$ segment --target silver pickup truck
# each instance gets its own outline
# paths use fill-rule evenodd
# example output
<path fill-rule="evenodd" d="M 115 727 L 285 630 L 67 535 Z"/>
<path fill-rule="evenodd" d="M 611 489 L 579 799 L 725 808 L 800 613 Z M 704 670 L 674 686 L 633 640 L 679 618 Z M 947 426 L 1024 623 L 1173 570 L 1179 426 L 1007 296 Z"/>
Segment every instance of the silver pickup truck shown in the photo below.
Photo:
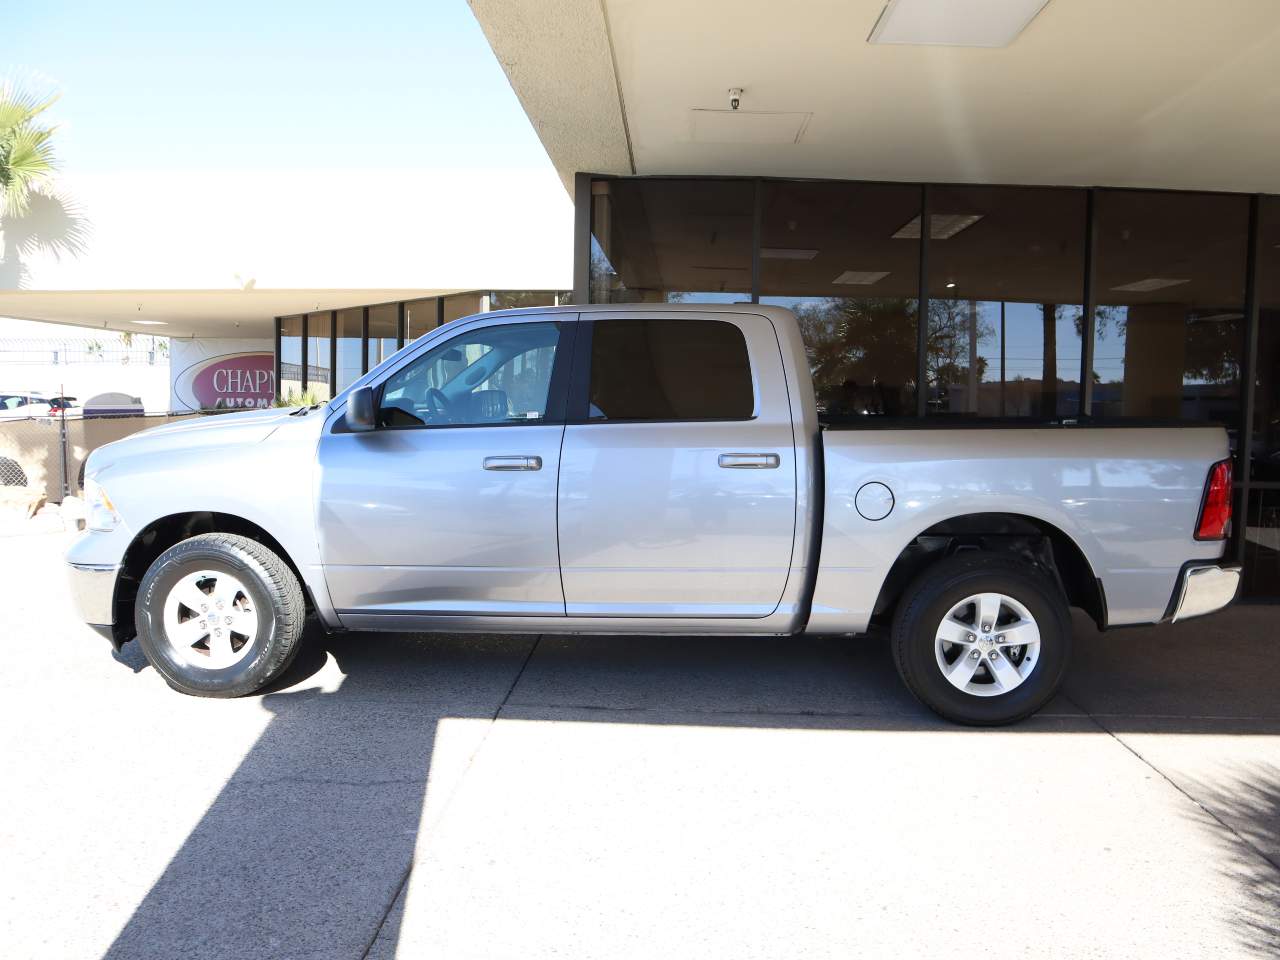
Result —
<path fill-rule="evenodd" d="M 233 696 L 256 691 L 285 670 L 297 652 L 309 614 L 326 630 L 559 632 L 623 634 L 863 634 L 884 623 L 900 675 L 920 701 L 963 724 L 999 724 L 1026 717 L 1047 702 L 1061 682 L 1071 649 L 1070 606 L 1081 608 L 1102 628 L 1169 621 L 1216 611 L 1235 598 L 1240 569 L 1221 563 L 1232 510 L 1228 439 L 1221 428 L 1082 427 L 1065 424 L 1010 429 L 826 420 L 819 410 L 796 318 L 785 309 L 748 305 L 552 307 L 479 315 L 445 325 L 410 344 L 323 406 L 214 416 L 148 430 L 93 452 L 86 471 L 87 530 L 68 551 L 73 594 L 83 618 L 118 646 L 136 635 L 150 663 L 175 689 L 200 696 Z"/>

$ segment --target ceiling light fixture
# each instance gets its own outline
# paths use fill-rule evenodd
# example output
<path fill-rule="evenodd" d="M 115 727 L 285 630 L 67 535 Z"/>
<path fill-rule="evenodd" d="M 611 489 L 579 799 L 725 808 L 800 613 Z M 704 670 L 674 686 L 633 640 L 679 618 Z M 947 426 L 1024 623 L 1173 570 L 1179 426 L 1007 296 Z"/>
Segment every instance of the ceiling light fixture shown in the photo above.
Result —
<path fill-rule="evenodd" d="M 979 214 L 931 214 L 930 223 L 930 240 L 945 240 L 953 237 L 982 219 L 983 215 Z M 892 239 L 920 239 L 921 216 L 916 215 L 892 235 Z"/>
<path fill-rule="evenodd" d="M 993 48 L 1006 47 L 1018 37 L 1047 4 L 1049 0 L 967 0 L 963 4 L 952 0 L 887 0 L 866 41 L 875 44 L 937 45 Z"/>
<path fill-rule="evenodd" d="M 1142 280 L 1110 288 L 1115 291 L 1132 292 L 1150 292 L 1191 282 L 1189 279 L 1147 278 Z"/>
<path fill-rule="evenodd" d="M 835 278 L 831 283 L 842 285 L 870 285 L 875 283 L 887 276 L 890 271 L 861 271 L 847 270 Z"/>
<path fill-rule="evenodd" d="M 956 285 L 955 281 L 947 281 L 945 285 L 946 289 L 955 289 Z"/>
<path fill-rule="evenodd" d="M 142 319 L 137 319 L 130 322 L 140 325 L 167 325 L 167 323 L 163 321 Z"/>
<path fill-rule="evenodd" d="M 761 247 L 760 252 L 761 259 L 790 260 L 798 260 L 809 261 L 814 259 L 820 251 L 816 249 L 782 248 Z"/>

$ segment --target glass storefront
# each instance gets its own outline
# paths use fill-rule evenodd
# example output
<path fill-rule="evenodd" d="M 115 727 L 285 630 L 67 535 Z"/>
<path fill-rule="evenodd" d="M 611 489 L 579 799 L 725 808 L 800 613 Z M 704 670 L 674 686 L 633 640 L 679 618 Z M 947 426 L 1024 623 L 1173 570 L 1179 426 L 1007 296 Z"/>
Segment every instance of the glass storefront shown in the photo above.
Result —
<path fill-rule="evenodd" d="M 938 187 L 933 191 L 929 259 L 929 303 L 926 375 L 929 392 L 927 410 L 931 414 L 1050 418 L 1075 414 L 1079 408 L 1087 199 L 1081 191 L 1046 188 Z"/>
<path fill-rule="evenodd" d="M 357 308 L 337 311 L 336 342 L 336 364 L 334 385 L 335 391 L 340 391 L 358 379 L 363 374 L 361 351 L 363 328 L 363 309 Z"/>
<path fill-rule="evenodd" d="M 440 325 L 440 305 L 439 298 L 426 298 L 405 303 L 405 320 L 406 324 L 405 343 L 410 342 Z"/>
<path fill-rule="evenodd" d="M 752 181 L 660 179 L 597 180 L 593 186 L 591 204 L 590 302 L 604 303 L 710 301 L 731 302 L 749 299 L 751 289 L 754 186 Z"/>
<path fill-rule="evenodd" d="M 792 309 L 800 320 L 820 407 L 828 415 L 908 415 L 916 408 L 920 188 L 911 186 L 867 184 L 770 182 L 763 184 L 760 256 L 760 302 Z M 915 237 L 901 235 L 914 223 Z M 735 299 L 749 299 L 750 288 Z"/>
<path fill-rule="evenodd" d="M 1097 417 L 1151 417 L 1214 421 L 1236 428 L 1241 414 L 1240 376 L 1243 342 L 1249 198 L 1237 195 L 1101 190 L 1096 191 L 1096 269 L 1092 399 L 1085 409 Z"/>
<path fill-rule="evenodd" d="M 317 402 L 327 401 L 332 395 L 331 366 L 331 347 L 330 340 L 334 329 L 333 318 L 330 311 L 307 314 L 305 388 Z"/>
<path fill-rule="evenodd" d="M 368 333 L 367 356 L 365 372 L 372 369 L 399 349 L 398 332 L 398 303 L 374 305 L 368 308 Z"/>
<path fill-rule="evenodd" d="M 1196 192 L 1042 187 L 891 184 L 746 178 L 625 178 L 580 176 L 575 203 L 589 205 L 589 231 L 575 238 L 577 298 L 591 303 L 755 301 L 792 308 L 801 323 L 820 407 L 828 417 L 936 417 L 940 423 L 980 418 L 993 424 L 1065 420 L 1200 422 L 1224 424 L 1238 456 L 1236 537 L 1230 551 L 1248 564 L 1245 593 L 1280 599 L 1280 198 Z M 1245 373 L 1255 363 L 1252 430 L 1241 431 L 1248 402 Z M 1256 207 L 1259 228 L 1251 245 L 1250 222 Z M 1249 298 L 1249 270 L 1256 272 L 1256 296 Z"/>
<path fill-rule="evenodd" d="M 302 316 L 281 318 L 278 322 L 279 338 L 279 359 L 278 394 L 283 398 L 297 397 L 301 394 L 303 387 L 303 359 L 302 354 L 304 338 Z"/>

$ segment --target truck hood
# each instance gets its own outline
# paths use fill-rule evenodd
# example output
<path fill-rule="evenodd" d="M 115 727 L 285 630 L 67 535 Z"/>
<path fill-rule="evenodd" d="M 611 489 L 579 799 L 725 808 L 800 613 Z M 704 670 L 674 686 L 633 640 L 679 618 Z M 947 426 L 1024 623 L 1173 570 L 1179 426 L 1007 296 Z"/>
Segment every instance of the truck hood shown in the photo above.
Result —
<path fill-rule="evenodd" d="M 98 448 L 90 456 L 85 475 L 100 472 L 121 458 L 160 452 L 176 452 L 192 448 L 204 449 L 229 445 L 250 445 L 262 442 L 280 429 L 300 428 L 305 424 L 314 425 L 325 418 L 323 408 L 300 412 L 303 408 L 258 410 L 202 416 L 155 426 Z"/>

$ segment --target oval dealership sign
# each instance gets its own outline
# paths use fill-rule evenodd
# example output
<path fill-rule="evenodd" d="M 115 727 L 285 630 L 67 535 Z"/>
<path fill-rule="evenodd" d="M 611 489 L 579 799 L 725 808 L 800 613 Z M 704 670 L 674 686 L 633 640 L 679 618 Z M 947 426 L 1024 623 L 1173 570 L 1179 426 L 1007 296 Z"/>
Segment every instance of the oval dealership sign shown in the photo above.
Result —
<path fill-rule="evenodd" d="M 180 402 L 193 409 L 260 408 L 270 407 L 275 399 L 274 360 L 272 353 L 246 352 L 213 357 L 199 361 L 183 370 L 174 381 L 175 392 Z"/>

